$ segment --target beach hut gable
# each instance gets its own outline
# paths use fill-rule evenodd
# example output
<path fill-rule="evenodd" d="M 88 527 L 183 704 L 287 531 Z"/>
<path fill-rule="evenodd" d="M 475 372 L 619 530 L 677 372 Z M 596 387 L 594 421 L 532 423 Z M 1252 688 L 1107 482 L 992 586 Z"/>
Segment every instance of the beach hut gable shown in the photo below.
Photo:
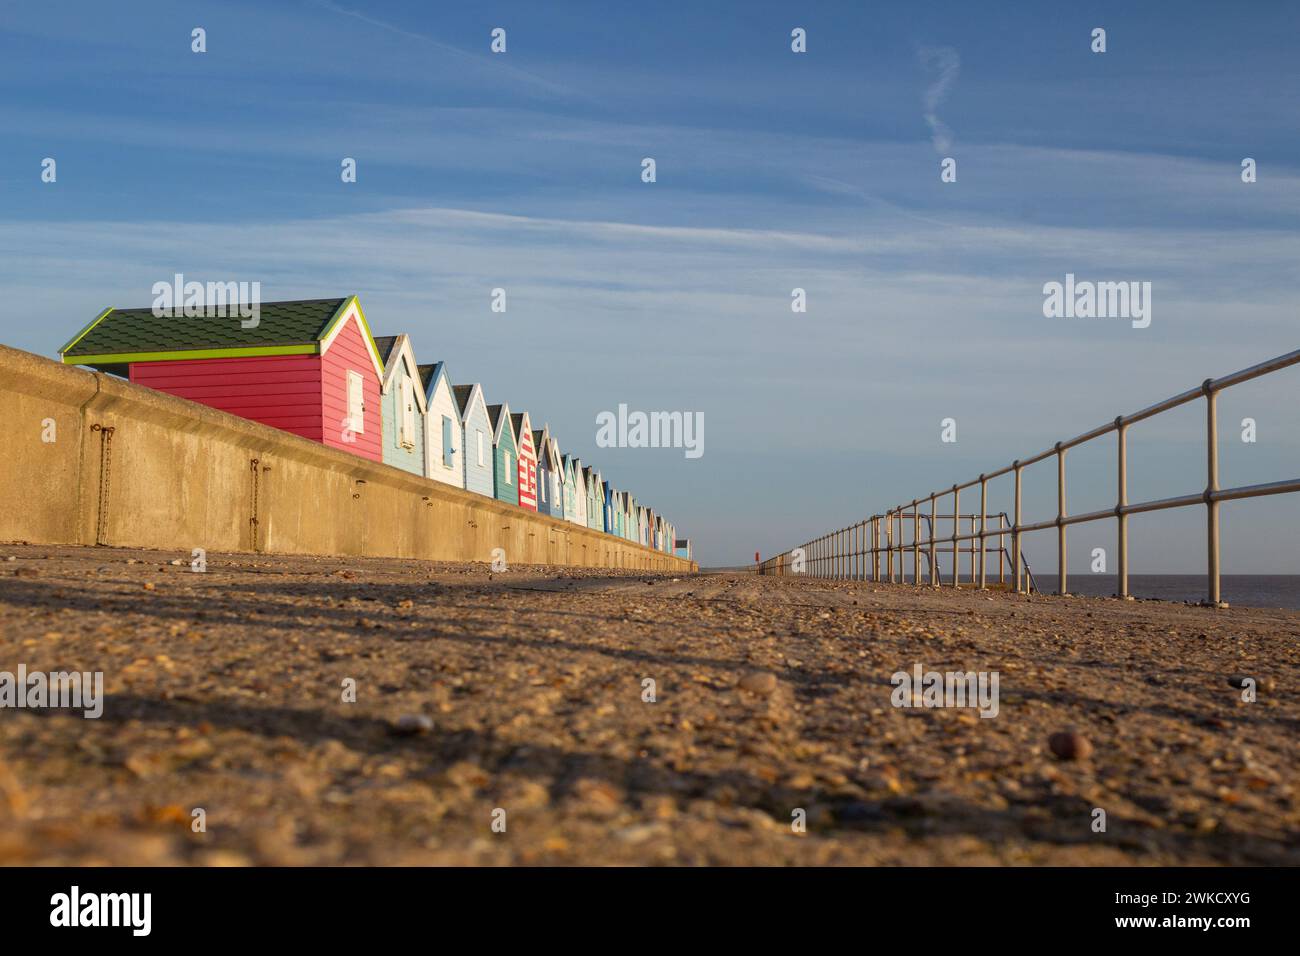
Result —
<path fill-rule="evenodd" d="M 417 366 L 426 405 L 424 428 L 425 438 L 425 473 L 428 477 L 461 488 L 465 487 L 463 425 L 445 362 Z"/>
<path fill-rule="evenodd" d="M 453 395 L 456 399 L 462 430 L 461 446 L 464 469 L 464 487 L 469 491 L 489 497 L 495 497 L 495 481 L 494 462 L 495 448 L 492 438 L 492 427 L 480 384 L 453 386 Z"/>
<path fill-rule="evenodd" d="M 498 500 L 517 505 L 519 504 L 518 490 L 517 463 L 518 451 L 510 424 L 510 411 L 507 403 L 487 405 L 488 416 L 492 427 L 494 483 L 494 495 Z"/>
<path fill-rule="evenodd" d="M 423 476 L 426 470 L 425 442 L 427 405 L 413 348 L 408 335 L 375 338 L 375 342 L 384 364 L 384 375 L 381 389 L 383 413 L 383 463 Z"/>
<path fill-rule="evenodd" d="M 510 417 L 512 434 L 517 448 L 518 502 L 521 508 L 538 512 L 537 487 L 537 455 L 530 418 L 527 412 L 513 413 Z"/>

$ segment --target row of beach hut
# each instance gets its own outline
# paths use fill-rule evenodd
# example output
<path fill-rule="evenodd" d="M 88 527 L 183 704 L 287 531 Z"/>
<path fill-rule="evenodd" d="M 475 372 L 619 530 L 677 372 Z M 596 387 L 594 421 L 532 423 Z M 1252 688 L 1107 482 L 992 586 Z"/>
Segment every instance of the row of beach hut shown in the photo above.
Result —
<path fill-rule="evenodd" d="M 157 309 L 107 309 L 60 350 L 62 361 L 121 375 L 132 381 L 259 422 L 434 480 L 680 556 L 694 558 L 689 540 L 678 538 L 675 524 L 605 478 L 600 470 L 563 451 L 548 424 L 536 429 L 528 411 L 513 411 L 507 403 L 488 404 L 481 384 L 455 384 L 445 362 L 419 364 L 409 335 L 373 336 L 356 296 L 340 299 L 300 300 L 260 304 L 256 323 L 220 316 L 159 315 Z"/>

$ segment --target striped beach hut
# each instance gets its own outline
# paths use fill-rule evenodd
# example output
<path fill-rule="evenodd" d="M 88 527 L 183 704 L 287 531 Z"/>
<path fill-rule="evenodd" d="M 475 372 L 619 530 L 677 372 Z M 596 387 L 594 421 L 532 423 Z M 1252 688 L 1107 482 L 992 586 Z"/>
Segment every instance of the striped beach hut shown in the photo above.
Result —
<path fill-rule="evenodd" d="M 461 445 L 464 468 L 464 486 L 466 490 L 489 497 L 495 497 L 494 447 L 492 440 L 492 428 L 480 384 L 453 386 L 453 394 L 456 399 L 461 428 Z"/>
<path fill-rule="evenodd" d="M 518 505 L 528 510 L 538 511 L 537 490 L 537 458 L 530 418 L 527 412 L 511 414 L 511 426 L 518 454 L 517 466 L 518 476 Z"/>
<path fill-rule="evenodd" d="M 488 416 L 492 429 L 494 481 L 494 495 L 498 500 L 517 505 L 519 504 L 518 489 L 518 469 L 517 465 L 518 451 L 513 435 L 508 404 L 487 405 Z"/>
<path fill-rule="evenodd" d="M 380 391 L 385 369 L 356 296 L 260 303 L 257 324 L 248 328 L 238 315 L 226 318 L 186 318 L 180 315 L 156 315 L 152 308 L 107 309 L 59 350 L 64 364 L 85 365 L 176 396 L 274 427 L 374 461 L 383 461 Z"/>
<path fill-rule="evenodd" d="M 464 465 L 462 460 L 463 434 L 458 406 L 444 362 L 417 366 L 426 403 L 425 430 L 425 476 L 463 489 L 465 480 Z"/>

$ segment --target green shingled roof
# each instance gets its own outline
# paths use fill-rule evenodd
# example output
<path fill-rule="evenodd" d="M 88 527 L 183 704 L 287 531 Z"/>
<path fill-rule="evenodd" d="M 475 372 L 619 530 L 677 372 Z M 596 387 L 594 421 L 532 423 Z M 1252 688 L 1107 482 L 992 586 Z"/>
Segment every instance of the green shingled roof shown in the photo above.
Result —
<path fill-rule="evenodd" d="M 90 364 L 88 360 L 145 361 L 151 358 L 167 358 L 165 353 L 220 352 L 231 351 L 235 354 L 250 354 L 247 350 L 268 350 L 267 354 L 290 350 L 312 352 L 330 327 L 331 321 L 351 299 L 339 298 L 260 303 L 257 327 L 243 328 L 239 316 L 217 318 L 156 317 L 151 308 L 131 309 L 109 309 L 61 349 L 66 364 Z"/>

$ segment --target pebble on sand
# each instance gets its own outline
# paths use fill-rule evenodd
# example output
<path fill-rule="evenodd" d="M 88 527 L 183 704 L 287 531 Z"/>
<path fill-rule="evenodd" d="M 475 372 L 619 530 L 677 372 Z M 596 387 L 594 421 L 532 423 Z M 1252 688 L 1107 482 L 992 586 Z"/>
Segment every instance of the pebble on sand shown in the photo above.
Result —
<path fill-rule="evenodd" d="M 738 685 L 740 689 L 762 695 L 769 695 L 776 691 L 778 681 L 774 673 L 763 671 L 748 674 L 741 678 Z"/>
<path fill-rule="evenodd" d="M 434 728 L 433 720 L 428 716 L 421 714 L 403 714 L 390 727 L 390 733 L 396 736 L 412 736 L 431 732 Z"/>
<path fill-rule="evenodd" d="M 1093 748 L 1091 742 L 1084 736 L 1074 731 L 1054 732 L 1047 741 L 1051 750 L 1061 760 L 1085 760 L 1092 754 Z"/>

